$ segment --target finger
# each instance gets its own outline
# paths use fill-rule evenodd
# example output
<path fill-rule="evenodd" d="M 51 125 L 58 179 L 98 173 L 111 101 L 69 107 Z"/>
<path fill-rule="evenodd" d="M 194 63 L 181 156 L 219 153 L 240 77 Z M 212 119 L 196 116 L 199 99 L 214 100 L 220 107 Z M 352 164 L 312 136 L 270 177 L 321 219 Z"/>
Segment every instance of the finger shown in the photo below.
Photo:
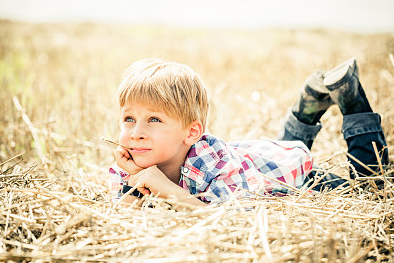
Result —
<path fill-rule="evenodd" d="M 129 181 L 129 185 L 130 183 L 133 185 L 138 185 L 137 190 L 143 194 L 145 195 L 149 195 L 151 192 L 149 188 L 149 179 L 144 176 L 146 169 L 143 170 L 137 173 L 130 177 Z"/>
<path fill-rule="evenodd" d="M 122 148 L 124 153 L 124 156 L 128 159 L 133 160 L 132 156 L 129 151 L 128 149 Z"/>
<path fill-rule="evenodd" d="M 135 200 L 139 201 L 139 198 L 138 198 L 134 196 L 128 195 L 128 197 L 127 195 L 123 201 L 126 203 L 132 203 L 137 201 Z"/>
<path fill-rule="evenodd" d="M 125 157 L 121 151 L 117 151 L 115 157 L 115 161 L 117 165 L 128 173 L 130 174 L 134 174 L 140 170 L 141 169 L 137 167 L 132 159 L 127 159 L 129 158 Z"/>
<path fill-rule="evenodd" d="M 118 147 L 115 152 L 115 153 L 119 155 L 117 156 L 121 158 L 123 157 L 127 159 L 132 159 L 132 157 L 130 153 L 125 149 L 121 147 Z"/>
<path fill-rule="evenodd" d="M 145 188 L 140 191 L 143 195 L 150 195 L 151 193 L 151 191 L 149 189 Z"/>
<path fill-rule="evenodd" d="M 114 150 L 115 158 L 117 159 L 121 159 L 124 155 L 124 153 L 122 149 L 116 148 L 118 149 Z"/>
<path fill-rule="evenodd" d="M 145 185 L 141 185 L 137 187 L 137 190 L 144 195 L 150 195 L 151 193 L 150 189 L 146 186 Z"/>

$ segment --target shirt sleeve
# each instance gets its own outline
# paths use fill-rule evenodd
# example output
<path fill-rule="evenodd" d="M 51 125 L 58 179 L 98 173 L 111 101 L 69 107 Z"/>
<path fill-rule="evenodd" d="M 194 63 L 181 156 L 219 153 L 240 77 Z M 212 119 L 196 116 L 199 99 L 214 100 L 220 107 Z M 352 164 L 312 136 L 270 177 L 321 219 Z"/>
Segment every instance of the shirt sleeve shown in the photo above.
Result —
<path fill-rule="evenodd" d="M 109 169 L 109 173 L 111 178 L 111 187 L 110 192 L 111 198 L 111 202 L 115 202 L 117 200 L 121 197 L 121 189 L 123 185 L 123 184 L 127 184 L 129 176 L 127 173 L 115 165 L 114 165 Z"/>

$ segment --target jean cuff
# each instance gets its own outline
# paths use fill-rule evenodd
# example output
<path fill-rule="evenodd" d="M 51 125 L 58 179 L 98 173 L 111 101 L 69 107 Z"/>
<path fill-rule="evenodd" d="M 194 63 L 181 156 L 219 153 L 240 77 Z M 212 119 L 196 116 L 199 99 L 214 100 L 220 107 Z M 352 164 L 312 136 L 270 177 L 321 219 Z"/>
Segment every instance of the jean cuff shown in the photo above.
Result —
<path fill-rule="evenodd" d="M 319 122 L 315 125 L 309 125 L 304 123 L 300 121 L 296 118 L 291 110 L 289 110 L 286 116 L 285 121 L 285 126 L 284 128 L 295 137 L 298 138 L 302 140 L 314 140 L 321 129 L 322 127 L 321 123 Z"/>
<path fill-rule="evenodd" d="M 359 113 L 347 115 L 344 115 L 343 119 L 342 132 L 345 140 L 351 137 L 367 133 L 379 132 L 382 131 L 381 122 L 381 118 L 378 113 L 368 112 L 363 113 Z"/>

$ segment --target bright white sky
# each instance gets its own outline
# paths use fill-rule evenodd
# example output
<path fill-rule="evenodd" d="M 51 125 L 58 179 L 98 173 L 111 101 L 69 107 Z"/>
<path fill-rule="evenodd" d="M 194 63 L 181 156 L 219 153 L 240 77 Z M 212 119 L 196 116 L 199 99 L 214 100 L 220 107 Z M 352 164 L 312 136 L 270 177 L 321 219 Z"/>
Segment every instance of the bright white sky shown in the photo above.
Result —
<path fill-rule="evenodd" d="M 298 28 L 303 27 L 322 27 L 364 32 L 394 32 L 394 0 L 259 0 L 196 0 L 192 1 L 184 0 L 48 0 L 0 0 L 0 18 L 37 22 L 52 22 L 77 21 L 109 23 L 148 24 L 161 24 L 181 26 L 252 29 L 274 27 Z"/>

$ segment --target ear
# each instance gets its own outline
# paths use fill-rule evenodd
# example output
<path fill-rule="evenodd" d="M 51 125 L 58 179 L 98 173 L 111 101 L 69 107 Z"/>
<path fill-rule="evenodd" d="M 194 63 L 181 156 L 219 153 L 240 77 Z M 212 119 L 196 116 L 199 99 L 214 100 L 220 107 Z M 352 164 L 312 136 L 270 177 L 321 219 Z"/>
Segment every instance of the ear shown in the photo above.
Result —
<path fill-rule="evenodd" d="M 185 144 L 189 146 L 191 146 L 197 142 L 201 137 L 203 134 L 203 127 L 201 121 L 197 120 L 193 122 L 189 125 L 187 129 L 187 135 L 185 139 Z"/>

